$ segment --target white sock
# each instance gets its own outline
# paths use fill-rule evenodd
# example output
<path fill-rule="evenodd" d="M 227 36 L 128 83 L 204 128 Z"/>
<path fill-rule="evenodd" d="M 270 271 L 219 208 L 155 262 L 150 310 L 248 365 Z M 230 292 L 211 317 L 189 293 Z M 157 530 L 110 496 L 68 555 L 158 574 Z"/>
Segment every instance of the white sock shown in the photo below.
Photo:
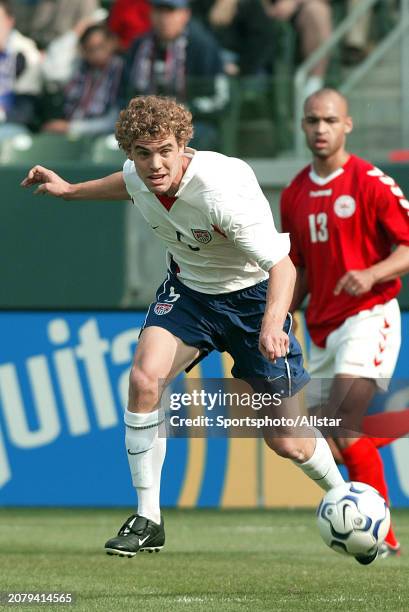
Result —
<path fill-rule="evenodd" d="M 344 483 L 344 481 L 339 471 L 332 454 L 329 446 L 325 439 L 316 428 L 311 428 L 315 431 L 316 443 L 315 449 L 310 459 L 303 463 L 293 462 L 303 470 L 306 475 L 317 483 L 320 487 L 326 491 Z"/>
<path fill-rule="evenodd" d="M 158 424 L 161 419 L 159 409 L 149 413 L 132 413 L 126 409 L 124 418 L 126 427 L 125 441 L 127 453 L 133 484 L 136 488 L 138 499 L 138 514 L 160 524 L 160 485 L 161 473 L 166 451 L 166 437 L 159 437 Z"/>
<path fill-rule="evenodd" d="M 152 484 L 150 487 L 136 487 L 138 499 L 138 514 L 151 520 L 158 524 L 161 522 L 160 501 L 161 472 L 166 452 L 166 438 L 157 436 L 153 447 L 152 458 L 152 468 L 154 476 Z"/>

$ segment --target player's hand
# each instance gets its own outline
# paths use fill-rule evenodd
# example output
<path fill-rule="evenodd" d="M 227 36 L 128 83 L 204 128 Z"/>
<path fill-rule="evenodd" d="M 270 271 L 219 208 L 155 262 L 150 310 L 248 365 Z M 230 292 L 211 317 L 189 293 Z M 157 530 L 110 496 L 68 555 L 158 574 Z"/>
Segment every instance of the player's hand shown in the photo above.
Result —
<path fill-rule="evenodd" d="M 343 291 L 352 296 L 359 296 L 364 294 L 371 290 L 371 289 L 376 282 L 375 274 L 370 269 L 364 270 L 352 270 L 343 275 L 337 284 L 334 290 L 334 295 L 338 295 Z"/>
<path fill-rule="evenodd" d="M 69 193 L 71 185 L 54 172 L 38 165 L 31 169 L 21 183 L 21 187 L 30 187 L 35 185 L 39 185 L 33 194 L 51 195 L 57 197 L 64 197 Z"/>
<path fill-rule="evenodd" d="M 289 336 L 283 331 L 282 327 L 275 325 L 268 324 L 268 321 L 263 322 L 260 333 L 259 342 L 259 350 L 267 359 L 273 362 L 278 358 L 287 356 L 289 349 Z"/>

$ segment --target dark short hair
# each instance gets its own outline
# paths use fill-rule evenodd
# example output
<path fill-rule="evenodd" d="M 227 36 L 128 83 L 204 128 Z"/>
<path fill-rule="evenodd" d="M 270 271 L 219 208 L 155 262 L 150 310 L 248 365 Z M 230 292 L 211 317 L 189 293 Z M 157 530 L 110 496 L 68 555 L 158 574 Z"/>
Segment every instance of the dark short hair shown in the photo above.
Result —
<path fill-rule="evenodd" d="M 112 33 L 104 22 L 100 23 L 94 24 L 86 28 L 86 29 L 83 33 L 79 39 L 80 46 L 84 46 L 89 38 L 95 33 L 99 32 L 106 36 L 106 38 L 114 38 Z"/>
<path fill-rule="evenodd" d="M 309 102 L 314 99 L 323 97 L 328 96 L 335 96 L 345 104 L 347 115 L 349 111 L 349 106 L 348 99 L 339 91 L 334 88 L 324 87 L 311 94 L 305 99 L 304 104 L 304 112 L 307 107 Z"/>

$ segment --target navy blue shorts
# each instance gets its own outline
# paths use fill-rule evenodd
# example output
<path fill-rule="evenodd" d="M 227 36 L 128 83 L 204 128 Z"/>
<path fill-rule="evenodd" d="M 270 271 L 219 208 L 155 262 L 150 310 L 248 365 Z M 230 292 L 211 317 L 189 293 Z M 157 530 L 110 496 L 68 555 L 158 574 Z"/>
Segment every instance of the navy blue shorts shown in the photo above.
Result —
<path fill-rule="evenodd" d="M 292 315 L 287 315 L 284 328 L 290 339 L 289 352 L 286 358 L 278 358 L 274 364 L 263 356 L 258 347 L 260 330 L 266 302 L 267 280 L 245 289 L 217 295 L 206 294 L 190 289 L 179 281 L 176 276 L 169 273 L 167 278 L 157 291 L 156 300 L 149 308 L 143 328 L 156 326 L 164 328 L 190 346 L 197 347 L 201 353 L 199 358 L 192 363 L 189 369 L 213 350 L 226 351 L 232 356 L 234 363 L 231 373 L 234 377 L 251 381 L 263 382 L 265 390 L 280 392 L 282 396 L 293 396 L 311 379 L 304 368 L 301 347 L 291 331 Z"/>

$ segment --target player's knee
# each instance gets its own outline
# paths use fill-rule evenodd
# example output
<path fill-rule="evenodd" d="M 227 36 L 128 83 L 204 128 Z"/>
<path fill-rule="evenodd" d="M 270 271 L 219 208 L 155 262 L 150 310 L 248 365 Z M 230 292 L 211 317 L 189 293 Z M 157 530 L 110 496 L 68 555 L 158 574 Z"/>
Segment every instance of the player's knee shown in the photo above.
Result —
<path fill-rule="evenodd" d="M 144 369 L 138 366 L 133 366 L 130 373 L 130 396 L 134 398 L 139 403 L 147 403 L 156 402 L 158 398 L 158 379 L 145 371 Z"/>

